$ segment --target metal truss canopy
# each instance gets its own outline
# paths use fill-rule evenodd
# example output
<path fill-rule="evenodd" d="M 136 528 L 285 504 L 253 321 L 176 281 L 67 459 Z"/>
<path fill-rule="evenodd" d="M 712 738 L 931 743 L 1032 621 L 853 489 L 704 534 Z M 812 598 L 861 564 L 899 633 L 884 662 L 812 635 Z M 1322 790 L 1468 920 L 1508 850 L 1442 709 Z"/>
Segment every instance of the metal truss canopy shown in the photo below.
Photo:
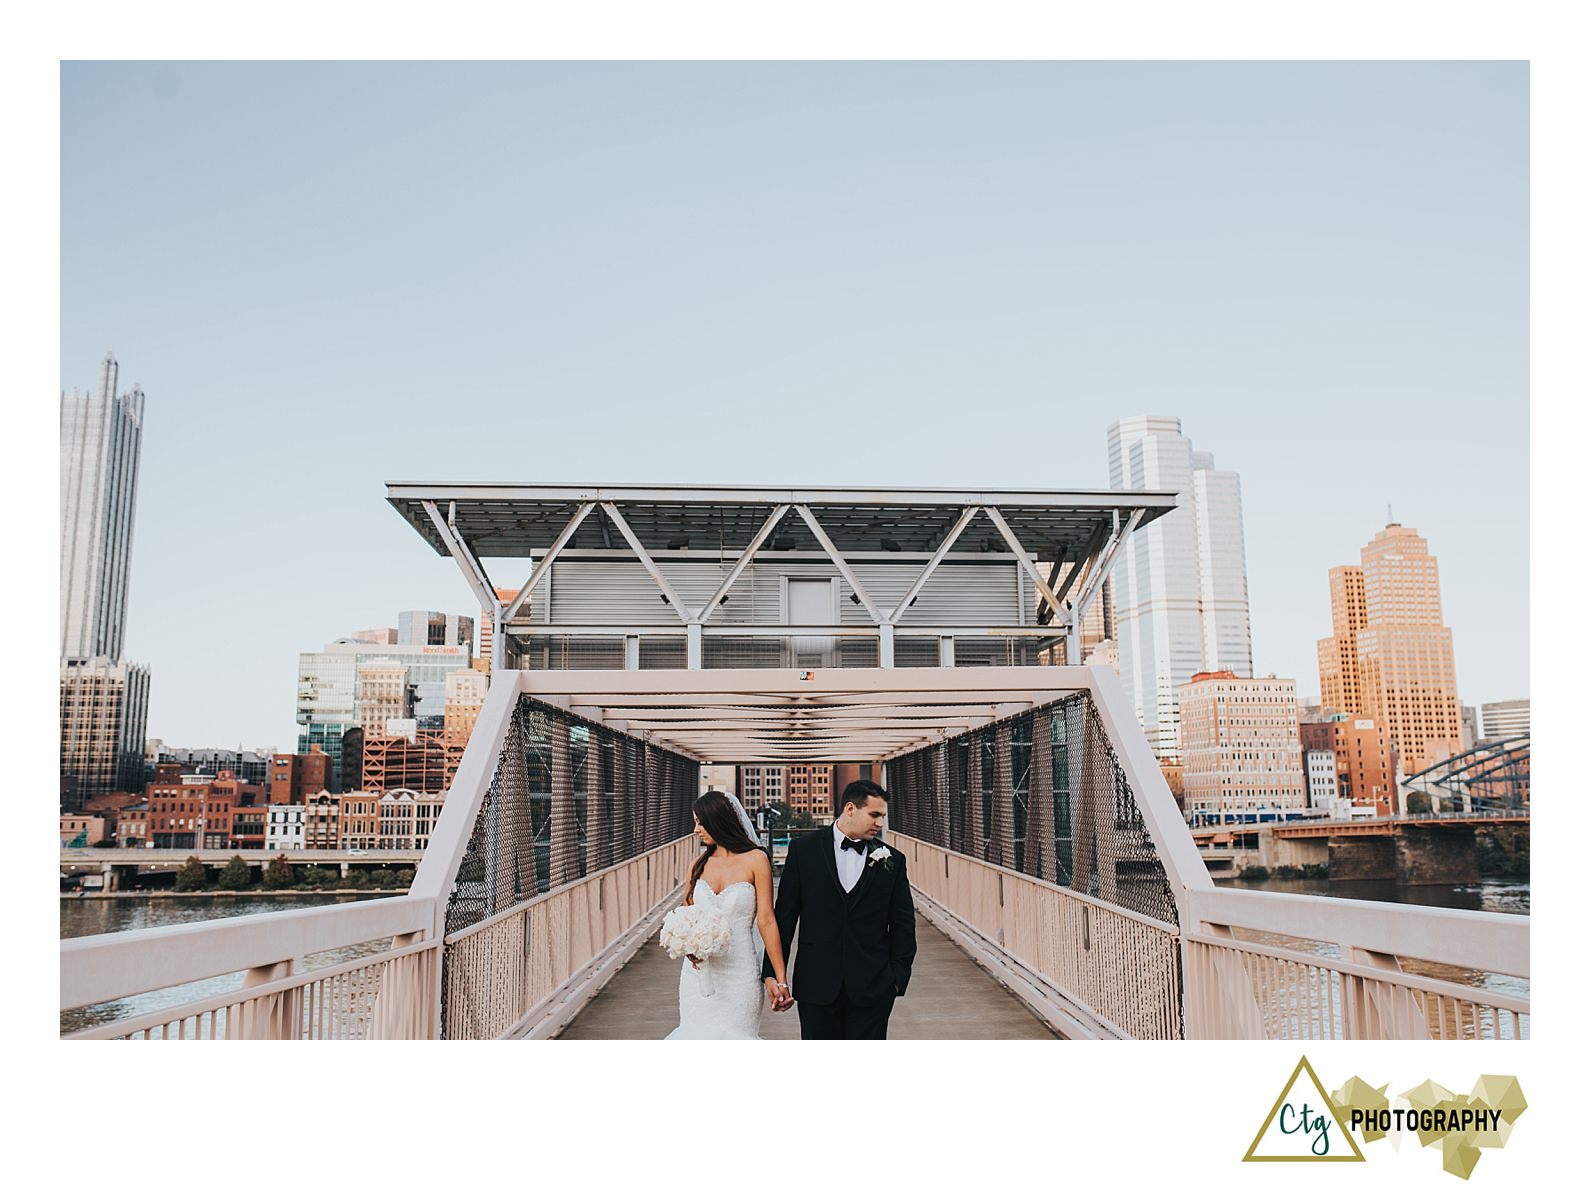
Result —
<path fill-rule="evenodd" d="M 519 615 L 555 561 L 584 556 L 627 558 L 640 564 L 685 632 L 687 667 L 703 667 L 702 638 L 718 613 L 718 605 L 758 555 L 818 556 L 833 566 L 876 632 L 879 666 L 893 667 L 895 628 L 943 562 L 1013 562 L 1039 599 L 1036 611 L 1019 611 L 1017 623 L 1042 636 L 1051 632 L 1066 639 L 1066 659 L 1079 662 L 1077 635 L 1082 615 L 1108 575 L 1116 556 L 1136 529 L 1176 508 L 1175 492 L 803 489 L 388 483 L 388 500 L 437 552 L 453 558 L 494 626 L 493 667 L 503 666 L 508 629 L 526 632 Z M 714 555 L 725 574 L 705 605 L 689 602 L 664 564 Z M 882 602 L 871 595 L 856 565 L 892 561 L 913 566 L 916 579 L 899 599 Z M 527 579 L 505 606 L 482 563 L 487 557 L 527 559 Z M 940 649 L 941 661 L 953 658 L 950 632 Z M 606 634 L 629 634 L 620 624 Z"/>
<path fill-rule="evenodd" d="M 962 667 L 897 670 L 877 668 L 813 670 L 527 671 L 518 674 L 522 691 L 587 719 L 707 763 L 862 762 L 889 759 L 1090 687 L 1095 667 L 984 668 Z"/>
<path fill-rule="evenodd" d="M 584 505 L 614 505 L 643 547 L 654 552 L 681 549 L 739 552 L 750 545 L 779 506 L 788 506 L 768 549 L 823 551 L 819 537 L 793 510 L 807 506 L 840 553 L 931 553 L 938 550 L 968 507 L 994 507 L 1028 553 L 1048 562 L 1058 553 L 1068 560 L 1093 542 L 1101 527 L 1114 528 L 1142 509 L 1141 525 L 1175 509 L 1175 492 L 1088 490 L 1002 490 L 621 486 L 388 482 L 387 500 L 441 556 L 454 551 L 426 510 L 427 501 L 448 516 L 447 525 L 478 558 L 538 557 L 552 546 Z M 565 545 L 572 550 L 622 549 L 626 541 L 608 520 L 584 519 Z M 995 548 L 1008 554 L 996 523 L 980 513 L 956 542 L 963 549 Z"/>

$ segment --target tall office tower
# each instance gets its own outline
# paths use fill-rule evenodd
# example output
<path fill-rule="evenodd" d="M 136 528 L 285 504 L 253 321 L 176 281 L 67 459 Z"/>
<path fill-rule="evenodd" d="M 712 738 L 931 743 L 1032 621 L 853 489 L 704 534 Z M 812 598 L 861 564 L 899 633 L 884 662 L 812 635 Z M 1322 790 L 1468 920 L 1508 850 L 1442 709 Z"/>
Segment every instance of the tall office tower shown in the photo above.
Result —
<path fill-rule="evenodd" d="M 1358 635 L 1368 621 L 1364 590 L 1364 573 L 1361 566 L 1339 566 L 1331 568 L 1329 575 L 1332 635 L 1317 642 L 1321 693 L 1320 707 L 1329 715 L 1363 712 L 1358 665 Z"/>
<path fill-rule="evenodd" d="M 142 784 L 149 674 L 144 667 L 123 662 L 129 570 L 145 396 L 138 388 L 118 397 L 118 367 L 113 355 L 106 354 L 96 395 L 61 394 L 60 405 L 60 601 L 61 607 L 60 774 L 75 800 L 106 792 L 139 790 Z"/>
<path fill-rule="evenodd" d="M 1462 732 L 1451 630 L 1443 624 L 1437 562 L 1415 529 L 1391 522 L 1361 549 L 1359 567 L 1335 567 L 1331 573 L 1333 636 L 1319 641 L 1322 698 L 1326 705 L 1381 721 L 1405 773 L 1412 775 L 1462 749 Z"/>
<path fill-rule="evenodd" d="M 1481 735 L 1486 742 L 1530 733 L 1530 702 L 1528 698 L 1481 704 Z"/>
<path fill-rule="evenodd" d="M 474 633 L 474 619 L 467 616 L 426 611 L 406 611 L 398 614 L 396 643 L 406 645 L 460 646 L 473 649 Z"/>
<path fill-rule="evenodd" d="M 63 778 L 62 804 L 79 802 L 103 793 L 140 791 L 143 786 L 144 765 L 143 750 L 150 676 L 144 668 L 98 656 L 88 659 L 62 660 L 60 684 L 60 773 Z"/>
<path fill-rule="evenodd" d="M 60 559 L 61 659 L 122 658 L 128 579 L 145 395 L 135 386 L 128 394 L 117 396 L 118 364 L 109 353 L 103 361 L 97 395 L 61 394 L 60 417 L 61 555 Z"/>
<path fill-rule="evenodd" d="M 1174 762 L 1179 756 L 1178 688 L 1200 672 L 1229 671 L 1240 677 L 1252 676 L 1252 658 L 1239 477 L 1236 472 L 1216 469 L 1212 454 L 1195 450 L 1175 417 L 1141 416 L 1119 420 L 1107 429 L 1111 488 L 1174 490 L 1179 493 L 1177 510 L 1135 533 L 1118 558 L 1112 575 L 1115 633 L 1120 675 L 1157 757 Z"/>

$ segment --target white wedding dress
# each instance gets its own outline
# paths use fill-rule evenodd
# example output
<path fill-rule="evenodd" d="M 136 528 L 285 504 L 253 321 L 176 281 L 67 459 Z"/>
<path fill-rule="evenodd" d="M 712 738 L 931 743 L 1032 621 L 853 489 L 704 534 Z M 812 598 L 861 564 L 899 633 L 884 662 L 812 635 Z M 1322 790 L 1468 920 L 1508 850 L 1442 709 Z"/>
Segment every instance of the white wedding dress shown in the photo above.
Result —
<path fill-rule="evenodd" d="M 706 961 L 703 968 L 710 971 L 711 995 L 703 995 L 698 969 L 682 958 L 679 991 L 679 1026 L 664 1039 L 757 1040 L 765 996 L 761 975 L 763 948 L 755 928 L 756 888 L 751 880 L 727 885 L 720 896 L 703 880 L 696 881 L 693 904 L 715 907 L 728 923 L 733 933 L 727 951 Z"/>

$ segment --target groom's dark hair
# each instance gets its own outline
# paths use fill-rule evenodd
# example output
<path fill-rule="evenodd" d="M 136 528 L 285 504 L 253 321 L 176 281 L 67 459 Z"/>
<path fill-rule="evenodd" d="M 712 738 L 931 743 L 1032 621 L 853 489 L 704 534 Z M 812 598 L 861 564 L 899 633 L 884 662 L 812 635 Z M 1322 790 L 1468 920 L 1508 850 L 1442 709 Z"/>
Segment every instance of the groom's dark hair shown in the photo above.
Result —
<path fill-rule="evenodd" d="M 878 797 L 888 803 L 888 793 L 882 786 L 872 780 L 858 779 L 848 784 L 835 802 L 835 817 L 842 815 L 846 805 L 854 804 L 859 810 L 865 808 L 869 798 Z"/>

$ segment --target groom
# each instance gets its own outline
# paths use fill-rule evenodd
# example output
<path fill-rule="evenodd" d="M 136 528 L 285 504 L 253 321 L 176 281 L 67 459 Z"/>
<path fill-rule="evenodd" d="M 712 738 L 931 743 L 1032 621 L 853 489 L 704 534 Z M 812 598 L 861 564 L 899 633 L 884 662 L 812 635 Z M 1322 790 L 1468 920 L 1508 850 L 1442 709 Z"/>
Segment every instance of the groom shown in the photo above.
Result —
<path fill-rule="evenodd" d="M 847 785 L 837 802 L 835 823 L 791 842 L 778 889 L 775 911 L 781 941 L 787 952 L 799 924 L 800 943 L 793 975 L 793 997 L 774 981 L 771 963 L 764 957 L 764 984 L 775 1011 L 784 1011 L 798 1001 L 802 1039 L 884 1039 L 894 1000 L 905 993 L 915 953 L 914 912 L 903 853 L 886 846 L 879 837 L 887 814 L 887 791 L 873 781 L 859 780 Z"/>

